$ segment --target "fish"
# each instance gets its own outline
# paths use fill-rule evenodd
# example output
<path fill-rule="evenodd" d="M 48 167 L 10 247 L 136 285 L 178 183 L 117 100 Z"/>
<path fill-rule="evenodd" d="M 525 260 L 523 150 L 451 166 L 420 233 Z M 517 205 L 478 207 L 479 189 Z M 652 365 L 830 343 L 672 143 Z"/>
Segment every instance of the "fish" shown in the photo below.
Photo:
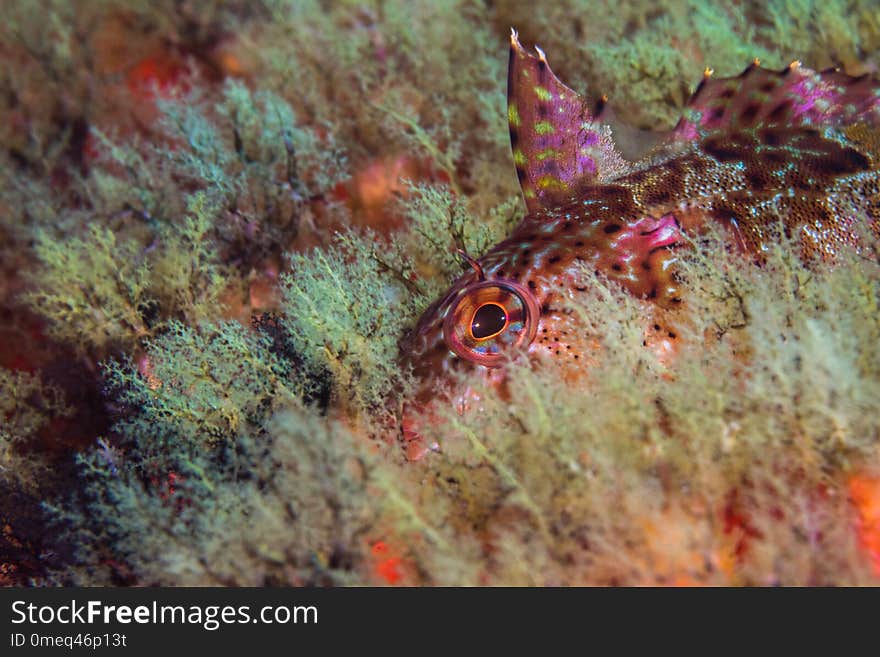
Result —
<path fill-rule="evenodd" d="M 880 84 L 869 73 L 855 78 L 835 69 L 816 72 L 795 61 L 781 70 L 766 69 L 756 59 L 736 77 L 716 78 L 708 68 L 672 131 L 654 137 L 647 153 L 629 162 L 614 141 L 621 128 L 604 98 L 593 103 L 558 80 L 540 47 L 528 53 L 512 29 L 508 75 L 508 114 L 512 159 L 528 213 L 506 238 L 478 258 L 462 255 L 470 267 L 422 314 L 405 350 L 417 376 L 427 382 L 417 403 L 428 401 L 436 383 L 465 368 L 480 368 L 496 380 L 513 353 L 541 354 L 575 365 L 588 361 L 590 345 L 578 320 L 564 307 L 588 295 L 581 273 L 586 268 L 616 283 L 654 309 L 652 329 L 666 344 L 678 339 L 673 325 L 685 299 L 675 264 L 686 237 L 716 224 L 743 256 L 759 256 L 775 238 L 778 225 L 797 240 L 806 258 L 832 259 L 841 248 L 858 245 L 862 227 L 875 236 L 880 232 Z"/>

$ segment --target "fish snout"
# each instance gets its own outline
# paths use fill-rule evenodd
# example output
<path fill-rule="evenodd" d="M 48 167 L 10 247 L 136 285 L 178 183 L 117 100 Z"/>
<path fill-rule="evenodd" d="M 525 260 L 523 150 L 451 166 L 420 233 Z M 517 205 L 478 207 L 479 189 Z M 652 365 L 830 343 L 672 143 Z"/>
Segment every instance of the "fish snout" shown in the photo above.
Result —
<path fill-rule="evenodd" d="M 472 411 L 481 409 L 484 394 L 505 394 L 505 381 L 503 373 L 496 370 L 483 370 L 476 380 L 471 379 L 469 383 L 459 380 L 452 386 L 446 385 L 443 389 L 433 387 L 434 395 L 420 395 L 403 404 L 401 427 L 401 444 L 408 461 L 418 461 L 426 457 L 430 452 L 441 452 L 443 442 L 453 431 L 456 419 Z"/>

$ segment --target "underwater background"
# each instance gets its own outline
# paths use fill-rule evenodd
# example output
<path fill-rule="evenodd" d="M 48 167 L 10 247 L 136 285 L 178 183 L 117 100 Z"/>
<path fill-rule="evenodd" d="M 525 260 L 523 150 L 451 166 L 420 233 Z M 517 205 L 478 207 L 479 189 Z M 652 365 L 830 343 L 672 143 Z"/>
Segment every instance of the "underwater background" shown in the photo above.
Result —
<path fill-rule="evenodd" d="M 514 364 L 506 395 L 495 394 L 477 376 L 468 384 L 483 392 L 480 405 L 463 410 L 448 402 L 444 419 L 426 430 L 441 449 L 413 462 L 401 447 L 402 409 L 418 385 L 400 350 L 422 313 L 463 270 L 456 247 L 476 257 L 505 237 L 525 212 L 510 151 L 506 99 L 510 27 L 526 45 L 539 44 L 569 87 L 608 99 L 620 121 L 648 131 L 670 130 L 708 67 L 718 76 L 738 75 L 754 58 L 777 70 L 796 59 L 816 70 L 837 66 L 850 75 L 877 74 L 880 57 L 880 2 L 869 0 L 595 2 L 234 0 L 206 3 L 177 0 L 6 0 L 0 37 L 0 583 L 14 585 L 879 585 L 880 577 L 880 247 L 844 254 L 831 266 L 805 261 L 782 234 L 759 268 L 724 248 L 710 231 L 682 259 L 694 317 L 672 372 L 649 361 L 642 346 L 643 308 L 624 290 L 597 279 L 584 313 L 602 346 L 584 381 L 574 383 L 542 364 Z"/>

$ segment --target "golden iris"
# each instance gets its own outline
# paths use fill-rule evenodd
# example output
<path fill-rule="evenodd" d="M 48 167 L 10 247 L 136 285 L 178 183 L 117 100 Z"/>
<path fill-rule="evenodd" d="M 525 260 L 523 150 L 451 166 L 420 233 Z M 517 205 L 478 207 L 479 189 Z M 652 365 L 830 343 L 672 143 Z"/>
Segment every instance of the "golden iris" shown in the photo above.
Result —
<path fill-rule="evenodd" d="M 531 292 L 516 282 L 502 279 L 478 281 L 467 286 L 461 291 L 444 320 L 444 337 L 450 350 L 465 359 L 489 367 L 496 367 L 502 364 L 507 356 L 515 350 L 530 343 L 536 334 L 539 309 L 537 301 Z"/>

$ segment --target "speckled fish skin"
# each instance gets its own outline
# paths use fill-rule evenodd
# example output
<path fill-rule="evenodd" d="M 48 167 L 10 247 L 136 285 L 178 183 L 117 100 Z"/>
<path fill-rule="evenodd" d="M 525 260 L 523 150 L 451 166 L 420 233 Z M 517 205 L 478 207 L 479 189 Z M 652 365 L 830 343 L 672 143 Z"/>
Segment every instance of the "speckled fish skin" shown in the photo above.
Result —
<path fill-rule="evenodd" d="M 835 71 L 815 72 L 794 63 L 780 72 L 751 65 L 738 77 L 713 80 L 708 70 L 679 123 L 647 156 L 630 165 L 616 152 L 610 128 L 602 121 L 601 104 L 592 106 L 553 76 L 543 52 L 528 54 L 512 33 L 508 89 L 512 152 L 529 213 L 510 236 L 477 260 L 487 280 L 512 280 L 532 292 L 540 310 L 534 339 L 526 346 L 529 352 L 583 362 L 589 345 L 575 318 L 560 307 L 561 299 L 576 301 L 589 291 L 583 286 L 582 268 L 602 273 L 657 309 L 657 316 L 674 315 L 684 296 L 675 279 L 675 250 L 683 232 L 696 233 L 709 222 L 720 223 L 746 255 L 764 250 L 772 229 L 780 224 L 799 239 L 807 256 L 830 257 L 843 245 L 858 242 L 856 223 L 864 223 L 876 235 L 880 213 L 880 85 L 870 76 L 854 78 Z M 419 376 L 435 378 L 470 363 L 450 350 L 442 327 L 447 316 L 480 275 L 471 270 L 454 283 L 448 293 L 425 312 L 413 336 L 410 355 Z"/>

